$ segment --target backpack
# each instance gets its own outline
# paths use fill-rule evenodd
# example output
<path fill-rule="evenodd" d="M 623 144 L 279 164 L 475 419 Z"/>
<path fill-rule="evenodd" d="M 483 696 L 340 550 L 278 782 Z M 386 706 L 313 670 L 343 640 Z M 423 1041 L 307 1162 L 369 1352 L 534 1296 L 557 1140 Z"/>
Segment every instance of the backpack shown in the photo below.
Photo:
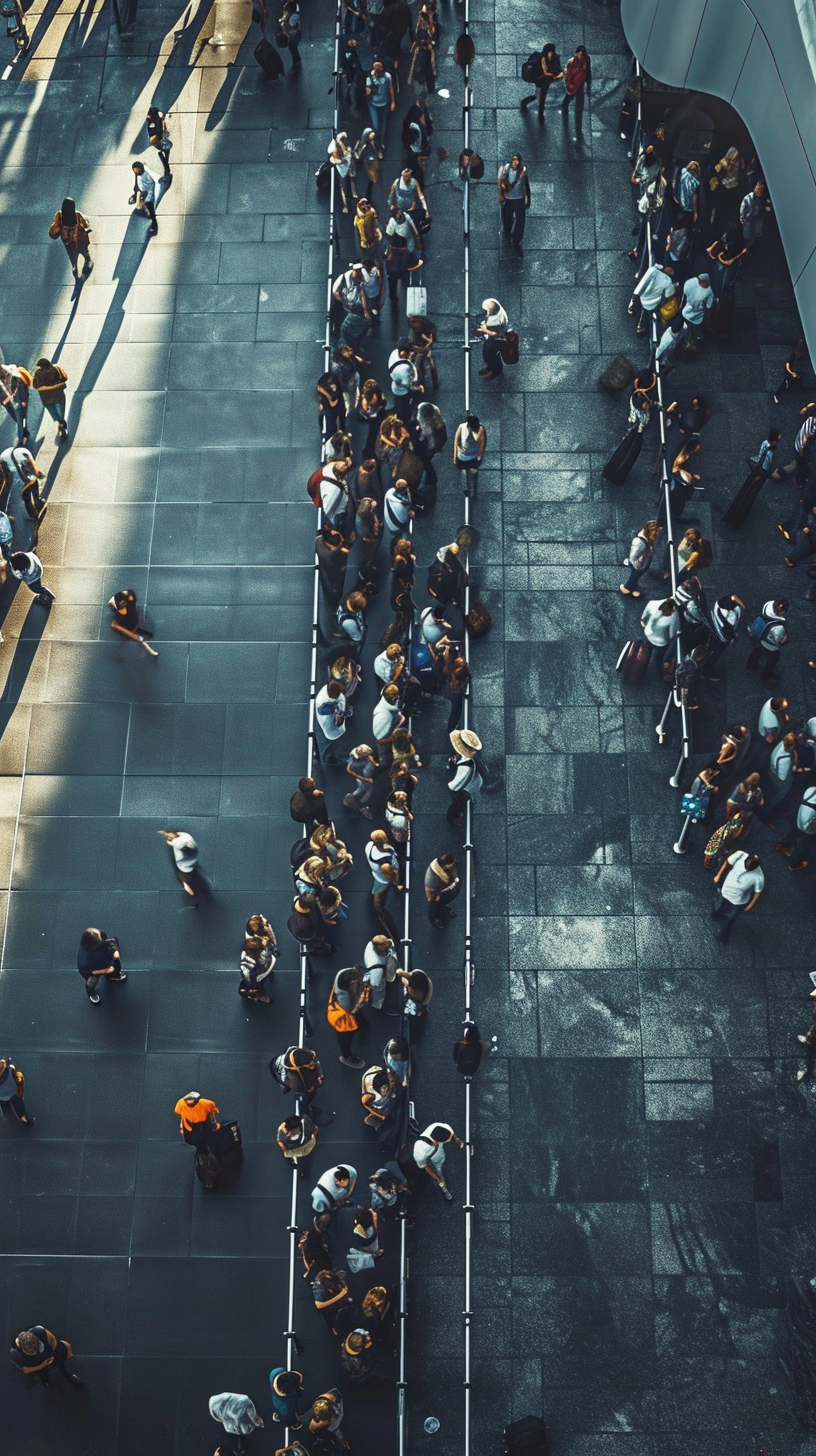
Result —
<path fill-rule="evenodd" d="M 565 88 L 568 95 L 574 95 L 586 81 L 587 71 L 585 58 L 575 56 L 567 64 L 565 76 Z"/>
<path fill-rule="evenodd" d="M 697 549 L 699 558 L 697 565 L 700 569 L 711 565 L 713 555 L 711 543 L 705 538 L 701 538 L 698 544 Z"/>
<path fill-rule="evenodd" d="M 519 357 L 519 337 L 516 331 L 509 329 L 500 344 L 500 352 L 503 362 L 508 365 L 514 365 L 518 363 Z"/>
<path fill-rule="evenodd" d="M 323 479 L 324 468 L 321 466 L 312 473 L 307 483 L 307 492 L 310 498 L 317 509 L 321 509 L 321 496 L 320 489 Z"/>
<path fill-rule="evenodd" d="M 748 635 L 751 641 L 756 645 L 762 645 L 764 636 L 767 629 L 773 625 L 779 623 L 783 620 L 776 617 L 768 618 L 764 614 L 760 614 L 751 622 L 747 629 Z"/>
<path fill-rule="evenodd" d="M 542 73 L 541 53 L 535 52 L 529 55 L 526 61 L 524 61 L 521 67 L 521 76 L 522 80 L 529 84 L 538 84 L 541 79 Z"/>
<path fill-rule="evenodd" d="M 453 57 L 455 64 L 464 70 L 470 66 L 475 58 L 475 46 L 472 37 L 465 33 L 459 36 L 455 43 Z"/>
<path fill-rule="evenodd" d="M 486 634 L 492 625 L 492 617 L 489 611 L 479 598 L 473 595 L 471 599 L 471 605 L 467 617 L 467 627 L 471 637 L 478 638 Z"/>
<path fill-rule="evenodd" d="M 314 173 L 317 191 L 323 191 L 329 188 L 331 173 L 331 164 L 326 158 Z"/>

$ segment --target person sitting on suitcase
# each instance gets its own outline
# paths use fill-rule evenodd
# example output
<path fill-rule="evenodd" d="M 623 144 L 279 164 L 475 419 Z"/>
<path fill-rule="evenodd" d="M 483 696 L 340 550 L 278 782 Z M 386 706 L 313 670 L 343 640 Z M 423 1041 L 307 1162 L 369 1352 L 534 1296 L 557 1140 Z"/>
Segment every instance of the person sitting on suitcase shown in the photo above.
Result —
<path fill-rule="evenodd" d="M 176 1103 L 174 1111 L 180 1118 L 180 1132 L 184 1140 L 200 1150 L 205 1149 L 207 1131 L 220 1127 L 217 1117 L 219 1110 L 212 1100 L 203 1098 L 199 1092 L 194 1091 L 187 1094 Z"/>

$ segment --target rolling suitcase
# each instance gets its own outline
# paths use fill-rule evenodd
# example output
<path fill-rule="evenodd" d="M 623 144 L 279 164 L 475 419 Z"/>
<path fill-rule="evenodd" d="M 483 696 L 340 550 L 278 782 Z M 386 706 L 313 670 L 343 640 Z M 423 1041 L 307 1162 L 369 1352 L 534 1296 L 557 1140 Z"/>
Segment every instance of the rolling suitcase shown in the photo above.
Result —
<path fill-rule="evenodd" d="M 254 50 L 254 58 L 270 80 L 276 80 L 283 74 L 284 64 L 279 52 L 267 39 L 263 37 Z"/>
<path fill-rule="evenodd" d="M 503 1456 L 548 1456 L 549 1451 L 545 1423 L 537 1416 L 528 1416 L 505 1427 Z"/>
<path fill-rule="evenodd" d="M 645 673 L 652 655 L 652 645 L 644 639 L 635 639 L 627 642 L 621 652 L 616 665 L 616 670 L 622 672 L 624 681 L 633 684 L 640 682 Z"/>
<path fill-rule="evenodd" d="M 409 318 L 416 315 L 424 318 L 427 314 L 427 289 L 423 286 L 408 286 L 407 291 L 407 314 Z"/>
<path fill-rule="evenodd" d="M 224 1170 L 240 1161 L 242 1149 L 242 1136 L 236 1121 L 223 1123 L 220 1127 L 209 1132 L 207 1138 L 207 1148 L 220 1162 Z"/>

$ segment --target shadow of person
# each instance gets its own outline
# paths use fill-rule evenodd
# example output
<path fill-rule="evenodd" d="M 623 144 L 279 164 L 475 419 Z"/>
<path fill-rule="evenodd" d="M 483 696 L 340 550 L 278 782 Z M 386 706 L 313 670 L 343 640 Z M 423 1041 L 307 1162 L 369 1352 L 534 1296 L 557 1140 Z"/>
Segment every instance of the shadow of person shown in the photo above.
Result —
<path fill-rule="evenodd" d="M 74 437 L 79 427 L 84 399 L 94 388 L 99 380 L 112 346 L 118 338 L 125 315 L 125 305 L 150 239 L 148 215 L 134 211 L 130 217 L 113 274 L 116 285 L 116 291 L 102 323 L 99 337 L 75 385 L 69 412 L 71 433 Z M 166 188 L 164 179 L 159 179 L 156 200 L 157 211 Z"/>
<path fill-rule="evenodd" d="M 34 662 L 50 614 L 31 597 L 32 609 L 26 615 L 0 697 L 0 740 L 4 734 L 19 703 Z M 0 592 L 0 622 L 5 620 L 21 584 L 10 577 Z"/>

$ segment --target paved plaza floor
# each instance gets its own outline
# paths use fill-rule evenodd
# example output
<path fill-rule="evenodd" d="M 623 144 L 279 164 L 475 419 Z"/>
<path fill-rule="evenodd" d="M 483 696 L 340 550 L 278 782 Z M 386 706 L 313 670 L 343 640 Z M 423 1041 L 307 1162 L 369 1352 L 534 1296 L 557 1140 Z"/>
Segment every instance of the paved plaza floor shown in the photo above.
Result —
<path fill-rule="evenodd" d="M 2 1378 L 3 1456 L 197 1456 L 217 1443 L 207 1396 L 246 1389 L 268 1421 L 250 1450 L 274 1452 L 266 1376 L 286 1351 L 290 1182 L 274 1143 L 282 1102 L 266 1064 L 296 1036 L 299 974 L 284 926 L 290 903 L 288 797 L 306 763 L 315 516 L 304 485 L 320 457 L 314 383 L 324 364 L 328 209 L 313 180 L 330 136 L 333 8 L 326 0 L 306 0 L 302 72 L 271 85 L 254 62 L 250 0 L 219 0 L 190 9 L 142 0 L 133 34 L 119 37 L 103 4 L 35 2 L 32 52 L 0 88 L 0 346 L 9 364 L 56 354 L 69 373 L 71 447 L 58 452 L 35 404 L 31 420 L 50 500 L 38 545 L 57 602 L 50 613 L 4 587 L 0 714 L 1 1052 L 25 1068 L 34 1131 L 4 1123 L 0 1135 L 0 1315 L 5 1336 L 39 1320 L 73 1340 L 86 1390 L 26 1391 L 9 1364 Z M 679 750 L 676 719 L 662 750 L 653 731 L 665 698 L 657 677 L 628 689 L 613 670 L 637 613 L 617 592 L 631 535 L 655 512 L 654 433 L 624 488 L 604 484 L 600 469 L 625 430 L 626 398 L 602 393 L 597 379 L 612 353 L 647 358 L 627 311 L 633 205 L 617 118 L 630 61 L 614 5 L 585 0 L 502 9 L 472 5 L 474 141 L 487 166 L 473 201 L 472 300 L 498 296 L 521 335 L 521 362 L 497 381 L 471 380 L 490 446 L 475 505 L 474 575 L 495 622 L 473 649 L 472 718 L 497 782 L 475 816 L 474 1008 L 500 1049 L 475 1082 L 473 1453 L 497 1453 L 506 1420 L 542 1409 L 562 1456 L 810 1456 L 816 1423 L 814 1175 L 816 1096 L 795 1082 L 812 965 L 813 873 L 789 874 L 769 828 L 755 828 L 768 890 L 725 948 L 714 941 L 701 829 L 678 858 L 679 794 L 668 784 Z M 787 571 L 777 529 L 792 487 L 769 484 L 742 532 L 719 522 L 753 450 L 778 418 L 790 459 L 798 403 L 769 401 L 801 324 L 774 228 L 739 283 L 733 332 L 670 377 L 681 399 L 701 390 L 712 405 L 695 514 L 714 547 L 710 595 L 735 589 L 753 610 L 784 590 L 792 599 L 782 681 L 798 724 L 814 711 L 813 618 L 803 569 Z M 411 1227 L 407 1449 L 451 1456 L 462 1450 L 463 1178 L 452 1154 L 453 1208 L 428 1191 Z M 440 402 L 451 434 L 463 410 L 461 76 L 452 59 L 460 8 L 440 0 L 444 31 L 428 188 L 434 217 L 425 282 L 439 332 Z M 429 929 L 420 887 L 410 909 L 413 961 L 434 976 L 435 998 L 416 1056 L 416 1116 L 461 1125 L 463 1093 L 450 1056 L 463 1011 L 464 913 L 441 936 Z M 246 1150 L 241 1180 L 221 1199 L 203 1197 L 171 1111 L 192 1085 L 241 1122 Z M 595 85 L 579 142 L 549 99 L 545 122 L 519 110 L 521 59 L 546 39 L 591 51 Z M 373 1170 L 378 1148 L 361 1124 L 356 1074 L 341 1067 L 323 1013 L 331 972 L 320 962 L 309 1005 L 336 1122 L 321 1135 L 321 1151 Z M 416 804 L 414 859 L 420 867 L 462 838 L 444 819 L 447 706 L 429 705 L 416 725 L 424 766 Z M 694 717 L 694 764 L 706 761 L 732 722 L 754 723 L 767 689 L 746 674 L 740 642 Z M 171 113 L 173 184 L 160 198 L 156 239 L 126 205 L 150 103 Z M 234 989 L 245 917 L 261 910 L 282 942 L 274 1007 L 247 1007 Z M 90 1007 L 74 966 L 79 933 L 91 923 L 119 936 L 130 980 Z M 520 147 L 534 194 L 521 259 L 500 247 L 494 168 Z M 359 1456 L 395 1456 L 397 1395 L 389 1388 L 347 1400 L 346 1433 Z M 64 252 L 46 230 L 66 193 L 93 220 L 94 273 L 76 298 Z M 336 1382 L 336 1352 L 299 1281 L 295 1312 L 309 1394 Z M 193 833 L 212 895 L 195 914 L 185 909 L 157 829 Z M 357 860 L 337 967 L 356 959 L 373 928 L 362 861 L 364 823 L 342 825 Z M 160 658 L 111 639 L 106 601 L 127 585 L 146 603 Z M 460 483 L 446 460 L 435 512 L 415 526 L 420 566 L 462 525 Z M 370 353 L 379 378 L 405 319 L 387 308 Z M 373 1014 L 360 1046 L 374 1060 L 393 1027 Z M 374 689 L 366 682 L 354 727 L 365 738 Z M 395 123 L 383 172 L 388 185 L 402 155 Z M 726 111 L 715 108 L 718 143 L 730 144 Z M 342 262 L 353 256 L 350 228 L 340 219 Z M 339 822 L 344 781 L 327 786 Z"/>

